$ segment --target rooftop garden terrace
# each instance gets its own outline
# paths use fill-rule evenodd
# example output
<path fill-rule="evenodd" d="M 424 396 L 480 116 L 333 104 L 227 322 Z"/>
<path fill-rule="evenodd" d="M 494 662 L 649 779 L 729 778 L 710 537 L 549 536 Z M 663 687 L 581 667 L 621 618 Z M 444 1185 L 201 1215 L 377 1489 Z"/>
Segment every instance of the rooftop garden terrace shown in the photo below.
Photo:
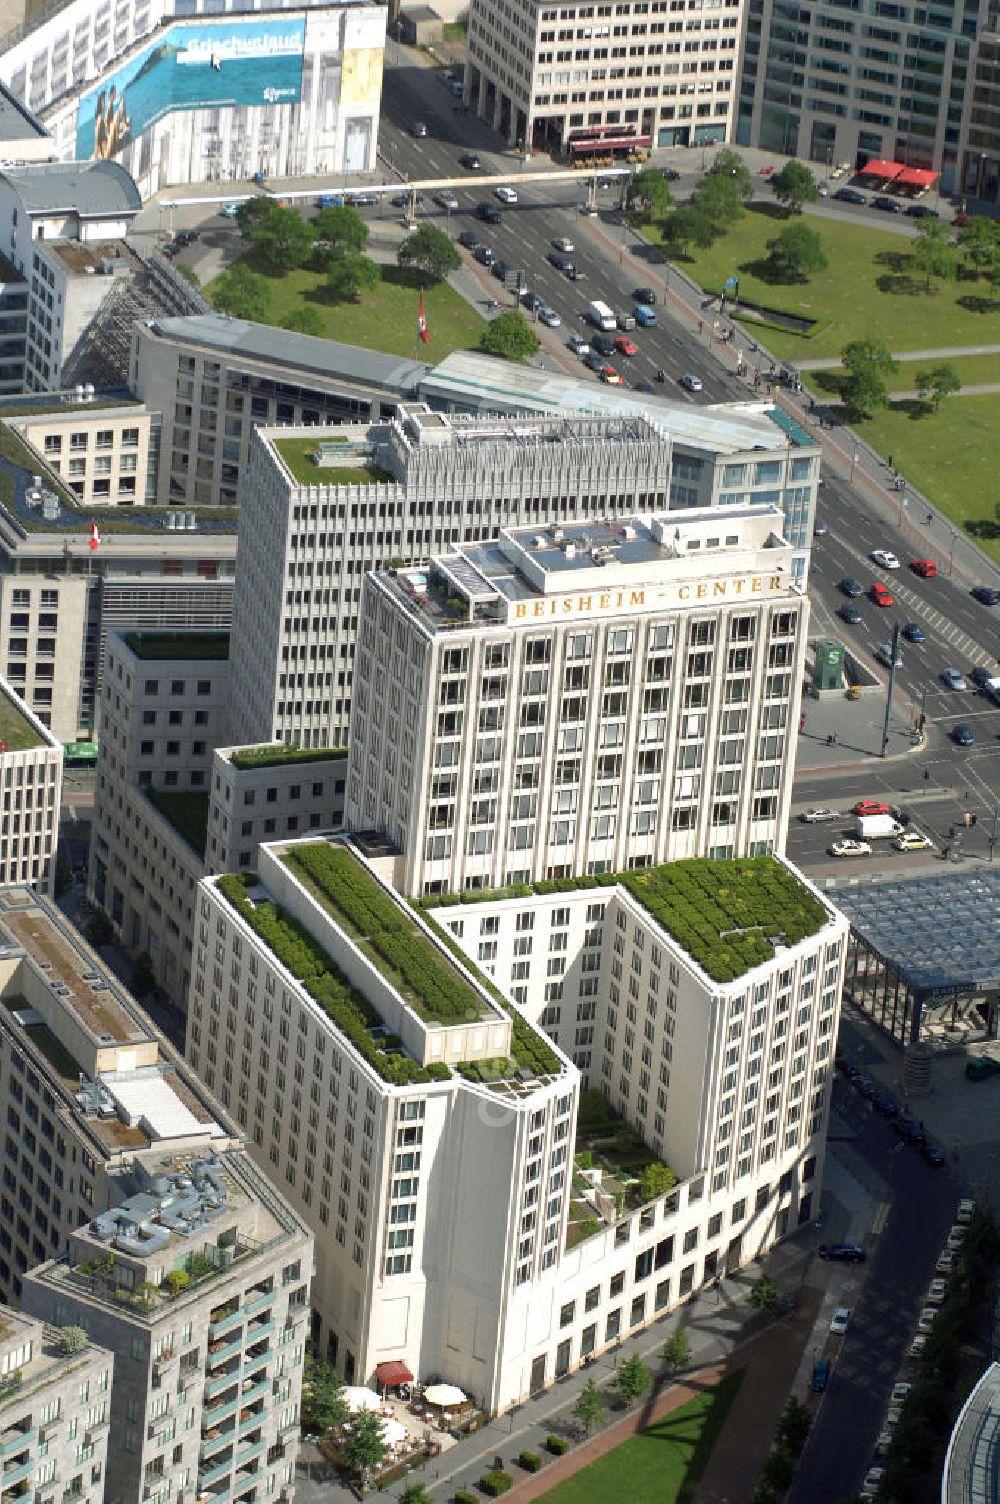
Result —
<path fill-rule="evenodd" d="M 223 876 L 217 879 L 218 890 L 283 965 L 298 981 L 331 1021 L 385 1081 L 398 1086 L 450 1078 L 449 1066 L 435 1063 L 425 1067 L 402 1053 L 399 1039 L 385 1031 L 376 1010 L 345 978 L 328 954 L 297 921 L 272 902 L 252 902 L 247 894 L 257 879 L 245 874 Z"/>
<path fill-rule="evenodd" d="M 204 660 L 223 661 L 229 658 L 229 633 L 145 632 L 140 631 L 123 633 L 123 641 L 137 657 L 144 660 Z"/>
<path fill-rule="evenodd" d="M 282 859 L 415 1012 L 428 1023 L 443 1024 L 463 1023 L 484 1016 L 486 1009 L 480 995 L 414 920 L 406 906 L 394 900 L 345 846 L 320 841 L 292 848 Z"/>
<path fill-rule="evenodd" d="M 200 857 L 204 858 L 206 846 L 209 815 L 210 797 L 208 793 L 199 791 L 179 792 L 147 788 L 145 792 L 149 801 Z"/>
<path fill-rule="evenodd" d="M 345 758 L 347 754 L 346 749 L 333 747 L 305 748 L 283 743 L 278 743 L 237 749 L 232 752 L 229 760 L 232 766 L 240 770 L 261 769 Z"/>
<path fill-rule="evenodd" d="M 771 856 L 730 860 L 692 859 L 620 873 L 547 880 L 500 889 L 473 891 L 418 900 L 421 907 L 436 907 L 619 886 L 627 890 L 708 976 L 720 983 L 732 981 L 774 957 L 776 946 L 793 946 L 822 928 L 828 918 L 825 907 L 785 866 Z"/>
<path fill-rule="evenodd" d="M 571 1248 L 623 1215 L 626 1209 L 634 1209 L 670 1191 L 677 1182 L 677 1176 L 654 1156 L 637 1133 L 611 1106 L 599 1091 L 581 1090 L 579 1102 L 567 1244 Z"/>
<path fill-rule="evenodd" d="M 380 483 L 396 483 L 396 478 L 391 472 L 364 458 L 359 458 L 353 463 L 347 462 L 340 464 L 323 463 L 318 456 L 320 452 L 316 438 L 287 438 L 274 440 L 274 447 L 293 478 L 299 485 L 316 486 L 366 485 Z M 328 446 L 339 441 L 334 439 L 322 441 Z"/>
<path fill-rule="evenodd" d="M 0 742 L 5 743 L 8 750 L 13 751 L 26 750 L 44 745 L 44 739 L 37 729 L 19 707 L 15 700 L 0 692 Z"/>

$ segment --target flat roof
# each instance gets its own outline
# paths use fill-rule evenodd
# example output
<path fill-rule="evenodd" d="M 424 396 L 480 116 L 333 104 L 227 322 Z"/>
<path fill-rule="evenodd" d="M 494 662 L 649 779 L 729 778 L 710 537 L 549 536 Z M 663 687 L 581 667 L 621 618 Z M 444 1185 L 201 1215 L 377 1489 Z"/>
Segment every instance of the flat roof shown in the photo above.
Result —
<path fill-rule="evenodd" d="M 984 869 L 902 881 L 876 883 L 837 891 L 836 901 L 858 936 L 895 970 L 910 990 L 922 998 L 955 991 L 992 990 L 1000 986 L 1000 870 Z"/>
<path fill-rule="evenodd" d="M 649 394 L 609 387 L 559 372 L 525 366 L 474 352 L 458 350 L 451 353 L 420 381 L 420 396 L 431 403 L 472 404 L 482 411 L 591 412 L 611 414 L 640 414 L 679 443 L 723 453 L 742 453 L 756 449 L 781 450 L 802 440 L 790 433 L 773 417 L 773 403 L 757 402 L 699 405 L 674 402 Z"/>
<path fill-rule="evenodd" d="M 127 631 L 121 634 L 123 641 L 136 657 L 143 660 L 190 661 L 225 660 L 229 658 L 230 637 L 227 632 L 207 633 L 193 630 L 188 632 Z"/>
<path fill-rule="evenodd" d="M 136 214 L 142 207 L 141 197 L 132 177 L 120 163 L 109 160 L 43 163 L 6 167 L 0 174 L 0 179 L 6 180 L 18 195 L 30 215 L 71 211 L 87 219 Z"/>
<path fill-rule="evenodd" d="M 7 743 L 5 750 L 18 751 L 45 746 L 54 747 L 59 745 L 51 734 L 42 725 L 7 681 L 0 678 L 0 743 Z"/>
<path fill-rule="evenodd" d="M 126 241 L 119 239 L 114 241 L 86 242 L 71 240 L 43 242 L 45 251 L 63 262 L 68 271 L 76 275 L 91 274 L 107 262 L 137 270 L 142 269 L 142 262 Z"/>
<path fill-rule="evenodd" d="M 387 396 L 415 396 L 420 381 L 430 368 L 427 364 L 322 338 L 214 313 L 153 319 L 148 326 L 153 333 L 169 339 L 200 345 L 283 369 L 289 375 L 297 370 L 331 381 L 383 390 Z"/>

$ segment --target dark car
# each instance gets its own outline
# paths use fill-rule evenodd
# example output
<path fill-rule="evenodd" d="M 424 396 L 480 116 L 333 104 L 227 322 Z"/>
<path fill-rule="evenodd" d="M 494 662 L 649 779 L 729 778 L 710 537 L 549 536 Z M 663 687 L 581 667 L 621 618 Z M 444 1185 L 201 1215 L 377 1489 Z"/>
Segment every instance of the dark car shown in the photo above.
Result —
<path fill-rule="evenodd" d="M 421 121 L 416 121 L 411 127 L 411 132 L 414 137 L 418 139 L 423 139 L 427 137 L 428 131 L 426 124 Z"/>
<path fill-rule="evenodd" d="M 865 195 L 851 188 L 845 187 L 835 191 L 833 198 L 840 201 L 855 205 L 865 205 L 867 202 Z"/>
<path fill-rule="evenodd" d="M 964 747 L 972 746 L 974 743 L 974 736 L 971 727 L 965 723 L 959 723 L 953 729 L 950 736 L 956 745 Z"/>
<path fill-rule="evenodd" d="M 493 251 L 489 247 L 480 245 L 476 249 L 474 253 L 476 261 L 485 266 L 490 267 L 495 259 Z"/>
<path fill-rule="evenodd" d="M 584 358 L 584 363 L 590 370 L 598 372 L 603 370 L 605 362 L 605 358 L 600 355 L 597 351 L 592 349 L 588 353 Z"/>
<path fill-rule="evenodd" d="M 842 620 L 849 624 L 853 625 L 860 624 L 863 619 L 862 613 L 856 605 L 846 603 L 838 609 L 838 614 Z"/>
<path fill-rule="evenodd" d="M 939 212 L 923 204 L 913 204 L 906 208 L 906 215 L 916 219 L 939 218 Z"/>
<path fill-rule="evenodd" d="M 400 192 L 394 195 L 390 198 L 390 203 L 393 207 L 404 208 L 408 208 L 412 202 L 414 206 L 419 205 L 423 202 L 422 197 L 419 193 Z"/>
<path fill-rule="evenodd" d="M 682 174 L 676 169 L 668 167 L 661 169 L 663 177 L 669 182 L 678 181 Z"/>
<path fill-rule="evenodd" d="M 864 593 L 862 584 L 853 577 L 845 577 L 839 583 L 838 587 L 843 594 L 852 599 L 860 597 Z"/>
<path fill-rule="evenodd" d="M 810 1382 L 810 1387 L 813 1392 L 820 1393 L 826 1390 L 829 1378 L 831 1365 L 829 1359 L 821 1358 L 814 1363 Z"/>
<path fill-rule="evenodd" d="M 1000 603 L 1000 589 L 987 586 L 977 586 L 972 589 L 971 593 L 974 599 L 983 604 L 991 607 Z"/>
<path fill-rule="evenodd" d="M 548 253 L 547 258 L 553 267 L 564 274 L 568 274 L 574 268 L 575 264 L 572 256 L 566 253 L 553 250 Z"/>
<path fill-rule="evenodd" d="M 642 304 L 649 306 L 655 305 L 657 301 L 655 291 L 649 287 L 639 287 L 633 290 L 632 298 L 635 303 Z"/>
<path fill-rule="evenodd" d="M 977 665 L 970 672 L 968 677 L 975 686 L 979 689 L 985 689 L 989 684 L 994 675 L 989 667 L 981 665 Z"/>
<path fill-rule="evenodd" d="M 885 1095 L 881 1095 L 873 1099 L 873 1106 L 879 1114 L 888 1118 L 893 1118 L 897 1116 L 899 1112 L 898 1104 L 890 1097 Z"/>
<path fill-rule="evenodd" d="M 905 624 L 902 630 L 902 636 L 912 643 L 921 644 L 925 642 L 925 633 L 918 623 L 910 622 Z"/>
<path fill-rule="evenodd" d="M 371 207 L 378 204 L 378 195 L 366 192 L 355 192 L 345 196 L 345 203 L 352 207 Z"/>
<path fill-rule="evenodd" d="M 615 354 L 615 341 L 612 337 L 601 334 L 597 334 L 592 337 L 591 342 L 592 348 L 606 358 Z"/>
<path fill-rule="evenodd" d="M 196 241 L 200 232 L 196 230 L 187 230 L 179 233 L 176 238 L 176 243 L 179 249 L 183 249 Z"/>
<path fill-rule="evenodd" d="M 937 1168 L 943 1167 L 945 1161 L 945 1157 L 941 1150 L 935 1145 L 929 1142 L 925 1142 L 921 1147 L 920 1152 L 926 1163 L 932 1167 Z"/>
<path fill-rule="evenodd" d="M 496 225 L 502 223 L 502 212 L 499 206 L 488 202 L 480 202 L 476 207 L 475 213 L 477 218 L 486 223 Z"/>
<path fill-rule="evenodd" d="M 501 281 L 505 281 L 508 273 L 508 264 L 503 260 L 494 260 L 491 267 L 492 275 Z"/>
<path fill-rule="evenodd" d="M 873 207 L 884 212 L 901 213 L 903 208 L 898 201 L 886 195 L 877 195 L 872 201 Z"/>
<path fill-rule="evenodd" d="M 458 239 L 459 244 L 471 251 L 475 251 L 480 243 L 473 231 L 465 230 L 459 234 Z"/>
<path fill-rule="evenodd" d="M 481 161 L 477 154 L 470 152 L 465 152 L 460 157 L 460 165 L 468 170 L 480 170 L 481 166 Z"/>
<path fill-rule="evenodd" d="M 922 1145 L 926 1140 L 926 1132 L 920 1124 L 911 1118 L 900 1116 L 894 1123 L 895 1129 L 903 1139 L 916 1145 Z"/>
<path fill-rule="evenodd" d="M 835 1244 L 821 1244 L 819 1248 L 820 1259 L 844 1262 L 859 1263 L 866 1261 L 866 1250 L 860 1245 L 848 1243 L 839 1243 Z"/>

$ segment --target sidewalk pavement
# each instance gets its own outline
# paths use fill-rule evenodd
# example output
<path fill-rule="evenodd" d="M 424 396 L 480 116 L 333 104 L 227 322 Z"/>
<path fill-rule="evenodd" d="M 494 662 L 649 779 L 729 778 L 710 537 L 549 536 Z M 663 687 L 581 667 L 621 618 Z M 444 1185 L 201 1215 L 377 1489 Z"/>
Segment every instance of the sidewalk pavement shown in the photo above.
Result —
<path fill-rule="evenodd" d="M 980 344 L 978 345 L 956 346 L 891 352 L 892 358 L 899 362 L 912 362 L 972 356 L 1000 354 L 1000 344 Z M 841 367 L 841 361 L 837 358 L 797 360 L 797 368 L 801 373 L 827 369 L 835 369 Z"/>

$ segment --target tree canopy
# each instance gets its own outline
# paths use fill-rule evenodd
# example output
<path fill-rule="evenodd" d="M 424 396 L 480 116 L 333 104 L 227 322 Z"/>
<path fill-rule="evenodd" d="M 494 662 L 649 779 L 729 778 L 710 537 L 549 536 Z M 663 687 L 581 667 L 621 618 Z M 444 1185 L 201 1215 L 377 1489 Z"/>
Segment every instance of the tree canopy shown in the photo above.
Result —
<path fill-rule="evenodd" d="M 956 254 L 951 237 L 951 228 L 935 219 L 924 219 L 919 222 L 918 231 L 911 258 L 913 265 L 925 273 L 925 290 L 931 291 L 931 277 L 945 278 L 954 273 Z"/>
<path fill-rule="evenodd" d="M 623 1398 L 630 1403 L 642 1397 L 652 1385 L 652 1373 L 642 1358 L 637 1353 L 622 1362 L 617 1371 L 615 1379 L 615 1386 Z"/>
<path fill-rule="evenodd" d="M 321 211 L 314 218 L 313 225 L 316 239 L 327 242 L 339 248 L 363 251 L 368 242 L 369 228 L 357 210 L 349 206 L 329 206 Z"/>
<path fill-rule="evenodd" d="M 370 291 L 378 285 L 380 278 L 379 266 L 368 257 L 355 251 L 346 250 L 330 260 L 327 270 L 327 293 L 335 301 L 353 301 L 361 291 Z"/>
<path fill-rule="evenodd" d="M 539 350 L 539 341 L 519 310 L 513 309 L 501 312 L 487 324 L 480 337 L 478 348 L 481 352 L 516 361 L 525 361 Z"/>
<path fill-rule="evenodd" d="M 236 262 L 219 276 L 211 290 L 212 304 L 218 311 L 231 317 L 266 323 L 269 303 L 269 290 L 267 280 L 259 274 L 254 272 L 243 262 Z"/>
<path fill-rule="evenodd" d="M 819 233 L 801 220 L 785 226 L 776 237 L 768 241 L 768 267 L 774 280 L 786 283 L 799 283 L 808 281 L 811 275 L 826 268 L 828 264 Z"/>
<path fill-rule="evenodd" d="M 343 1396 L 343 1383 L 337 1371 L 329 1364 L 316 1359 L 307 1352 L 305 1359 L 301 1397 L 301 1413 L 303 1425 L 309 1430 L 325 1432 L 343 1424 L 349 1417 L 349 1408 Z"/>
<path fill-rule="evenodd" d="M 431 223 L 425 223 L 405 238 L 398 249 L 397 260 L 401 267 L 413 266 L 422 271 L 433 281 L 439 281 L 461 265 L 461 258 L 455 246 L 447 234 Z"/>
<path fill-rule="evenodd" d="M 942 363 L 935 366 L 919 370 L 916 374 L 915 385 L 921 399 L 929 401 L 935 413 L 944 397 L 956 394 L 961 388 L 961 382 L 955 370 L 950 364 Z"/>
<path fill-rule="evenodd" d="M 819 196 L 819 190 L 813 174 L 808 167 L 793 158 L 788 161 L 780 171 L 771 177 L 771 185 L 778 200 L 793 214 L 801 212 L 803 204 L 816 201 Z"/>
<path fill-rule="evenodd" d="M 626 196 L 626 209 L 641 221 L 661 220 L 667 212 L 673 201 L 672 195 L 666 179 L 661 171 L 655 168 L 647 168 L 632 175 L 629 181 Z"/>
<path fill-rule="evenodd" d="M 736 186 L 741 201 L 749 201 L 753 195 L 753 182 L 750 172 L 739 153 L 730 148 L 722 148 L 714 157 L 707 174 L 708 178 L 721 176 L 732 180 Z"/>
<path fill-rule="evenodd" d="M 606 1412 L 605 1399 L 592 1378 L 587 1381 L 574 1406 L 574 1413 L 582 1429 L 587 1433 L 602 1421 Z"/>
<path fill-rule="evenodd" d="M 347 1471 L 353 1476 L 363 1481 L 379 1468 L 384 1459 L 386 1450 L 383 1434 L 384 1421 L 377 1412 L 363 1408 L 353 1416 L 351 1430 L 344 1435 L 340 1442 L 340 1451 Z"/>

